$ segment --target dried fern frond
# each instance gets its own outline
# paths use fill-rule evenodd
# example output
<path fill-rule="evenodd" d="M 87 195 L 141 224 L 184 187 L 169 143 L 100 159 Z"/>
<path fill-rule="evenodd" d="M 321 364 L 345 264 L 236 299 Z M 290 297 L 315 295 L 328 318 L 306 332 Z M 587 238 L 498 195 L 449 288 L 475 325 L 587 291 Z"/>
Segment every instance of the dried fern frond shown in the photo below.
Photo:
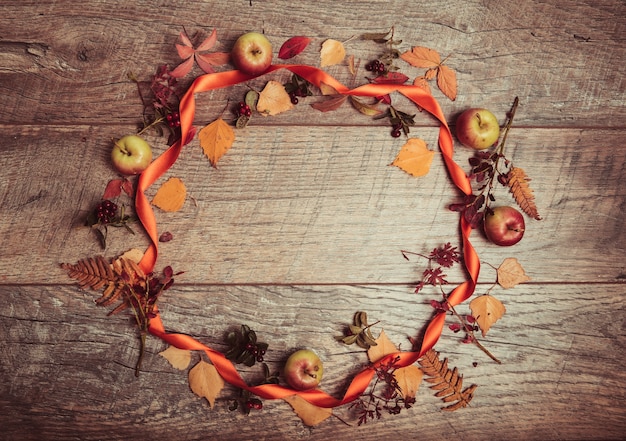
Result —
<path fill-rule="evenodd" d="M 541 219 L 536 206 L 533 192 L 529 185 L 530 178 L 526 174 L 524 170 L 518 167 L 512 167 L 508 173 L 508 185 L 510 191 L 520 208 L 529 216 L 537 220 Z"/>
<path fill-rule="evenodd" d="M 435 396 L 442 399 L 443 403 L 452 403 L 442 408 L 442 410 L 449 411 L 454 411 L 460 408 L 466 407 L 472 399 L 474 391 L 478 386 L 474 384 L 463 390 L 462 379 L 464 378 L 458 372 L 457 368 L 449 369 L 447 357 L 440 361 L 438 351 L 431 349 L 422 356 L 418 361 L 422 370 L 426 376 L 431 378 L 425 378 L 425 380 L 433 385 L 429 387 L 436 391 Z"/>
<path fill-rule="evenodd" d="M 85 258 L 74 264 L 62 263 L 61 268 L 67 271 L 69 277 L 76 280 L 82 289 L 90 289 L 96 291 L 102 290 L 102 296 L 95 300 L 95 303 L 101 306 L 106 306 L 110 305 L 122 297 L 123 302 L 110 314 L 118 312 L 126 307 L 126 300 L 122 295 L 124 291 L 128 286 L 145 285 L 146 276 L 139 266 L 132 260 L 120 257 L 111 263 L 107 262 L 102 256 Z"/>

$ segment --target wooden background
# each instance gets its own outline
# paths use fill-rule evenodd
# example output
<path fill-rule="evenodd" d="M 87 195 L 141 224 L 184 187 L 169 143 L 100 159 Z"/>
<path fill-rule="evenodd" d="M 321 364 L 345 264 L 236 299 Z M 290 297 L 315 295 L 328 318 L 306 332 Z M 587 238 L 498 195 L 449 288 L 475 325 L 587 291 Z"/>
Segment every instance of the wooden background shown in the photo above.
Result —
<path fill-rule="evenodd" d="M 374 440 L 394 438 L 428 440 L 602 440 L 623 438 L 626 427 L 624 353 L 626 158 L 625 62 L 626 6 L 622 0 L 413 1 L 159 1 L 91 0 L 83 1 L 3 1 L 0 10 L 0 234 L 3 244 L 0 254 L 0 438 L 8 440 L 198 440 L 202 439 L 263 440 Z M 507 144 L 507 155 L 530 174 L 543 221 L 528 221 L 525 240 L 510 249 L 491 246 L 476 232 L 472 239 L 484 264 L 477 293 L 487 293 L 496 277 L 491 267 L 507 257 L 517 257 L 533 281 L 508 290 L 495 288 L 490 292 L 504 302 L 508 311 L 482 342 L 504 362 L 498 366 L 472 345 L 459 344 L 459 336 L 447 330 L 436 346 L 478 388 L 470 407 L 453 413 L 440 412 L 441 403 L 423 383 L 414 408 L 359 427 L 347 406 L 335 411 L 350 427 L 333 417 L 315 428 L 306 427 L 283 401 L 266 401 L 263 410 L 246 416 L 227 410 L 235 391 L 227 388 L 213 410 L 189 390 L 186 373 L 173 369 L 159 354 L 167 345 L 150 337 L 142 375 L 132 374 L 139 343 L 126 315 L 110 317 L 93 303 L 93 293 L 79 290 L 58 265 L 103 252 L 82 222 L 115 174 L 109 159 L 112 139 L 135 131 L 143 110 L 128 72 L 147 80 L 160 63 L 178 64 L 174 44 L 183 27 L 192 35 L 218 30 L 218 50 L 227 51 L 241 32 L 264 31 L 276 48 L 294 34 L 312 37 L 311 46 L 294 61 L 318 66 L 320 42 L 328 38 L 346 41 L 365 32 L 384 31 L 394 26 L 403 51 L 420 44 L 451 55 L 447 64 L 458 72 L 459 96 L 454 103 L 434 91 L 450 121 L 467 106 L 488 106 L 502 121 L 516 95 L 521 102 Z M 400 249 L 425 253 L 447 241 L 458 244 L 457 215 L 446 208 L 459 198 L 437 154 L 429 176 L 417 180 L 389 165 L 404 141 L 390 138 L 388 128 L 346 107 L 325 115 L 302 103 L 291 112 L 272 118 L 256 117 L 215 170 L 211 168 L 195 139 L 167 175 L 183 178 L 190 194 L 181 213 L 156 212 L 159 227 L 172 232 L 175 240 L 162 245 L 158 265 L 185 271 L 160 303 L 166 328 L 190 334 L 219 350 L 224 332 L 247 323 L 271 346 L 265 360 L 276 370 L 295 347 L 314 347 L 324 358 L 326 371 L 322 389 L 341 397 L 348 379 L 364 365 L 365 356 L 333 341 L 356 310 L 365 310 L 395 342 L 404 344 L 427 323 L 436 289 L 412 294 L 425 262 L 403 259 Z M 219 115 L 227 100 L 240 100 L 247 85 L 198 96 L 197 124 L 207 124 Z M 111 231 L 106 256 L 111 258 L 131 247 L 146 248 L 146 236 Z M 413 133 L 436 149 L 437 127 L 431 118 L 419 114 Z M 353 39 L 346 44 L 348 52 L 364 62 L 377 56 L 377 45 Z M 327 69 L 342 82 L 350 81 L 344 65 Z M 165 150 L 165 139 L 149 135 L 156 155 Z M 464 167 L 470 152 L 460 146 L 454 156 Z M 463 273 L 451 271 L 450 282 L 463 282 Z M 255 368 L 241 371 L 251 379 L 259 376 Z M 503 190 L 497 202 L 512 203 Z M 249 85 L 260 88 L 268 77 Z"/>

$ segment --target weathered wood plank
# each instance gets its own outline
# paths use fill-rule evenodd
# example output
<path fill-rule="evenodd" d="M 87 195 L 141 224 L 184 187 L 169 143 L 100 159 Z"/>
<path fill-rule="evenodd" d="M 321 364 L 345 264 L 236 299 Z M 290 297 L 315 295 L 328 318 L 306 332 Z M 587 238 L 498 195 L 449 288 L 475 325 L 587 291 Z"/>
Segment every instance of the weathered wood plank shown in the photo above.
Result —
<path fill-rule="evenodd" d="M 457 229 L 458 215 L 447 210 L 447 205 L 459 199 L 438 156 L 427 178 L 415 179 L 389 165 L 402 144 L 379 128 L 254 127 L 244 130 L 217 170 L 211 168 L 196 140 L 186 148 L 172 170 L 148 191 L 151 198 L 160 182 L 171 176 L 183 178 L 190 195 L 182 211 L 174 213 L 157 212 L 158 227 L 175 235 L 173 241 L 162 245 L 159 265 L 170 265 L 185 271 L 188 283 L 411 283 L 419 278 L 425 262 L 418 259 L 407 263 L 400 254 L 401 249 L 424 253 L 447 242 L 458 244 Z M 625 135 L 623 130 L 520 129 L 510 132 L 508 155 L 533 178 L 532 184 L 543 221 L 528 221 L 525 240 L 511 249 L 491 246 L 476 232 L 473 240 L 482 260 L 496 266 L 506 257 L 517 256 L 535 281 L 614 281 L 624 278 L 624 215 L 626 196 L 623 185 L 626 150 L 617 147 Z M 6 250 L 0 256 L 0 274 L 2 283 L 68 283 L 68 279 L 56 266 L 102 252 L 94 236 L 81 225 L 88 211 L 98 202 L 108 180 L 117 177 L 109 162 L 110 138 L 125 134 L 125 127 L 3 127 L 6 141 L 0 160 L 0 231 Z M 133 236 L 121 229 L 110 229 L 107 256 L 117 255 L 133 246 L 144 250 L 148 242 L 142 233 Z M 423 129 L 416 132 L 435 149 L 437 130 Z M 503 187 L 497 195 L 499 204 L 513 203 Z M 469 151 L 460 148 L 455 155 L 465 165 Z M 156 154 L 164 151 L 163 141 L 153 137 Z M 493 281 L 494 273 L 485 266 L 483 282 Z M 451 271 L 451 280 L 461 281 L 461 275 Z"/>
<path fill-rule="evenodd" d="M 40 123 L 87 124 L 114 122 L 134 124 L 142 112 L 134 85 L 126 79 L 129 71 L 147 80 L 162 63 L 174 65 L 179 62 L 174 47 L 178 33 L 185 27 L 192 34 L 218 28 L 220 42 L 215 48 L 226 52 L 243 30 L 265 31 L 277 49 L 289 36 L 305 34 L 313 39 L 310 48 L 293 62 L 319 65 L 319 46 L 327 37 L 344 41 L 366 32 L 383 31 L 395 26 L 396 36 L 403 40 L 402 51 L 414 45 L 424 45 L 451 56 L 447 63 L 458 72 L 459 98 L 454 104 L 442 98 L 445 113 L 451 118 L 462 108 L 478 105 L 487 106 L 502 114 L 507 111 L 514 96 L 529 104 L 529 112 L 518 117 L 522 125 L 547 126 L 622 127 L 626 118 L 624 85 L 626 48 L 623 43 L 626 32 L 626 10 L 623 2 L 607 0 L 586 4 L 574 1 L 520 2 L 469 2 L 458 0 L 446 2 L 445 7 L 439 2 L 388 8 L 386 2 L 375 1 L 339 3 L 330 1 L 300 2 L 296 13 L 290 1 L 256 2 L 238 1 L 190 2 L 183 8 L 165 5 L 155 8 L 152 2 L 84 2 L 78 12 L 73 6 L 55 2 L 40 2 L 5 5 L 0 20 L 0 87 L 4 100 L 0 113 L 0 121 L 16 124 Z M 312 124 L 368 124 L 368 120 L 346 109 L 329 117 L 309 109 L 304 118 Z M 235 91 L 215 92 L 204 105 L 200 116 L 207 118 L 221 113 L 227 98 L 238 100 L 247 87 L 243 86 Z M 370 42 L 352 40 L 347 45 L 348 52 L 364 62 L 378 56 L 380 48 Z M 351 83 L 346 68 L 333 67 L 328 70 L 344 82 Z M 302 120 L 301 114 L 292 113 L 278 118 L 284 125 Z M 413 77 L 424 73 L 419 69 L 405 69 Z M 363 70 L 358 83 L 365 82 Z M 262 79 L 252 85 L 260 88 Z"/>
<path fill-rule="evenodd" d="M 66 439 L 69 432 L 81 439 L 126 439 L 150 435 L 153 439 L 198 439 L 219 436 L 223 439 L 330 439 L 377 439 L 394 434 L 408 436 L 419 427 L 420 439 L 442 439 L 453 430 L 456 437 L 475 441 L 493 435 L 501 440 L 620 439 L 626 427 L 626 414 L 623 405 L 625 376 L 621 367 L 626 341 L 623 334 L 624 290 L 621 284 L 555 285 L 530 284 L 491 292 L 505 303 L 507 312 L 482 342 L 504 362 L 497 366 L 475 347 L 458 343 L 458 336 L 447 330 L 437 347 L 464 376 L 464 384 L 479 384 L 472 406 L 450 414 L 438 410 L 442 403 L 422 384 L 415 407 L 394 416 L 384 415 L 382 420 L 358 428 L 348 408 L 336 409 L 336 414 L 354 425 L 348 428 L 334 418 L 313 429 L 306 429 L 285 403 L 266 401 L 263 411 L 246 416 L 227 410 L 228 400 L 219 400 L 214 410 L 188 390 L 186 374 L 170 367 L 158 354 L 166 345 L 150 337 L 144 370 L 138 379 L 132 375 L 138 342 L 125 316 L 105 317 L 105 309 L 93 306 L 92 295 L 70 287 L 44 286 L 0 287 L 1 368 L 4 380 L 0 386 L 1 422 L 5 439 Z M 409 286 L 316 286 L 270 287 L 248 286 L 196 286 L 175 284 L 160 303 L 166 328 L 191 334 L 218 350 L 224 332 L 246 322 L 271 346 L 265 360 L 276 370 L 292 348 L 312 346 L 324 357 L 326 372 L 323 389 L 339 397 L 351 372 L 358 370 L 366 358 L 333 340 L 356 309 L 367 310 L 371 318 L 382 321 L 374 330 L 384 329 L 393 341 L 407 348 L 406 336 L 415 335 L 431 313 L 428 301 L 436 292 L 415 296 Z M 251 381 L 258 376 L 257 367 L 241 371 Z M 237 392 L 227 387 L 222 397 L 233 398 Z"/>

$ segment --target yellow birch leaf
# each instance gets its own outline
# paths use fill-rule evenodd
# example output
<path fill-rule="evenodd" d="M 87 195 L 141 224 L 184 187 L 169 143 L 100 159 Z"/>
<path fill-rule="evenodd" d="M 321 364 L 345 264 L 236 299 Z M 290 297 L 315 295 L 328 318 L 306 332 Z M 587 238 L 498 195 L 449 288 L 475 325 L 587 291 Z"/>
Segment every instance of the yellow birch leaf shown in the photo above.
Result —
<path fill-rule="evenodd" d="M 367 104 L 362 100 L 353 96 L 349 96 L 352 106 L 361 113 L 368 116 L 374 116 L 379 115 L 383 112 L 375 106 L 377 104 Z"/>
<path fill-rule="evenodd" d="M 453 101 L 456 99 L 457 93 L 457 84 L 456 75 L 455 71 L 445 65 L 441 65 L 438 69 L 437 76 L 437 84 L 442 93 L 446 96 Z"/>
<path fill-rule="evenodd" d="M 283 398 L 293 408 L 294 412 L 298 415 L 305 425 L 312 427 L 318 425 L 332 415 L 332 409 L 315 406 L 296 394 Z"/>
<path fill-rule="evenodd" d="M 217 163 L 226 152 L 230 149 L 234 142 L 235 138 L 235 133 L 232 127 L 220 117 L 200 130 L 198 134 L 200 144 L 205 154 L 208 158 L 212 166 L 215 167 Z"/>
<path fill-rule="evenodd" d="M 469 306 L 472 314 L 481 330 L 483 338 L 485 336 L 493 323 L 494 323 L 503 316 L 506 310 L 503 304 L 497 299 L 489 294 L 485 294 L 476 298 L 470 302 Z"/>
<path fill-rule="evenodd" d="M 435 153 L 427 148 L 426 144 L 423 140 L 416 138 L 410 138 L 402 147 L 396 158 L 391 164 L 393 166 L 397 166 L 402 170 L 416 177 L 424 176 L 429 172 L 432 162 Z"/>
<path fill-rule="evenodd" d="M 189 365 L 191 361 L 191 351 L 177 348 L 174 346 L 169 346 L 168 348 L 158 354 L 164 358 L 175 368 L 181 370 L 185 370 Z"/>
<path fill-rule="evenodd" d="M 511 288 L 521 283 L 531 280 L 529 276 L 527 276 L 523 267 L 516 258 L 506 258 L 497 269 L 497 281 L 499 285 L 506 289 Z"/>
<path fill-rule="evenodd" d="M 320 82 L 319 88 L 323 96 L 324 95 L 337 95 L 339 94 L 337 90 L 332 86 L 331 86 L 324 82 Z"/>
<path fill-rule="evenodd" d="M 441 58 L 438 52 L 425 47 L 415 46 L 409 51 L 402 53 L 399 57 L 414 67 L 425 68 L 433 68 L 439 66 L 441 62 Z"/>
<path fill-rule="evenodd" d="M 224 381 L 213 365 L 201 360 L 189 371 L 189 382 L 191 390 L 197 395 L 207 399 L 212 410 L 213 409 L 215 400 L 223 388 L 224 386 Z"/>
<path fill-rule="evenodd" d="M 335 65 L 340 63 L 345 59 L 346 53 L 344 45 L 340 42 L 336 40 L 330 39 L 326 39 L 322 44 L 320 55 L 320 59 L 321 61 L 320 66 L 323 67 Z"/>
<path fill-rule="evenodd" d="M 412 365 L 398 369 L 394 371 L 394 376 L 398 382 L 398 386 L 402 394 L 403 398 L 414 398 L 421 383 L 423 375 L 423 371 L 418 367 L 414 365 Z"/>
<path fill-rule="evenodd" d="M 170 178 L 159 187 L 151 203 L 166 212 L 175 212 L 180 210 L 184 203 L 186 196 L 186 188 L 182 180 L 178 178 Z"/>
<path fill-rule="evenodd" d="M 285 111 L 289 110 L 294 107 L 289 95 L 282 84 L 277 81 L 271 80 L 265 85 L 264 89 L 260 92 L 257 104 L 257 111 L 265 116 L 269 115 L 272 116 Z"/>

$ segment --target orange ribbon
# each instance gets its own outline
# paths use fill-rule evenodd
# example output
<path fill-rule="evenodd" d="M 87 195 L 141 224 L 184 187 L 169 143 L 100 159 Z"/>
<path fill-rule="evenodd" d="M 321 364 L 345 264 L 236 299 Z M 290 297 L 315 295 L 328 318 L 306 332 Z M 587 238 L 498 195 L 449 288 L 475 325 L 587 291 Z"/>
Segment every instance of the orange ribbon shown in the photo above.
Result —
<path fill-rule="evenodd" d="M 255 386 L 248 385 L 239 374 L 233 364 L 221 353 L 184 334 L 166 332 L 160 314 L 150 320 L 149 331 L 169 344 L 182 349 L 204 351 L 223 379 L 233 386 L 247 390 L 263 399 L 279 399 L 296 394 L 313 404 L 322 407 L 337 407 L 355 400 L 364 393 L 371 381 L 377 368 L 393 362 L 395 367 L 406 367 L 416 362 L 421 356 L 435 345 L 442 333 L 446 315 L 443 311 L 437 313 L 429 323 L 419 350 L 390 354 L 357 374 L 352 380 L 342 398 L 338 399 L 318 389 L 307 391 L 298 391 L 275 384 Z M 175 163 L 183 147 L 193 136 L 193 124 L 195 113 L 195 94 L 228 87 L 256 78 L 238 71 L 228 71 L 199 76 L 192 84 L 181 100 L 179 109 L 182 138 L 155 159 L 139 177 L 136 198 L 136 212 L 151 241 L 139 265 L 147 273 L 153 271 L 158 256 L 158 231 L 153 210 L 144 192 Z M 453 159 L 453 139 L 445 118 L 437 101 L 420 87 L 408 85 L 382 84 L 367 84 L 351 90 L 322 70 L 307 65 L 273 65 L 265 74 L 286 68 L 318 87 L 323 83 L 332 87 L 340 94 L 358 96 L 376 97 L 393 92 L 399 92 L 435 117 L 440 122 L 439 145 L 447 169 L 454 184 L 466 195 L 472 194 L 471 184 L 465 172 Z M 451 292 L 447 298 L 449 304 L 455 306 L 466 300 L 473 294 L 480 269 L 479 257 L 470 242 L 471 227 L 461 215 L 460 226 L 463 246 L 464 264 L 470 277 Z"/>

